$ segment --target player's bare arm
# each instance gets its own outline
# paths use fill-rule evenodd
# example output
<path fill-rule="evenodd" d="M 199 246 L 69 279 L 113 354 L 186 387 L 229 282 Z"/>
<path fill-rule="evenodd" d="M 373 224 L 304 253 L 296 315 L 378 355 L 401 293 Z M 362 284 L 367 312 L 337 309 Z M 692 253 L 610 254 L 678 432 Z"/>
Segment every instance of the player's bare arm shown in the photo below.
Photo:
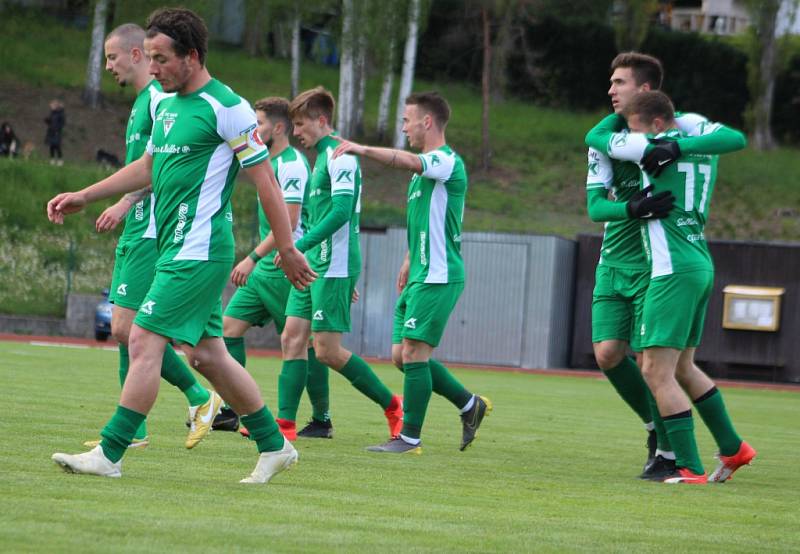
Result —
<path fill-rule="evenodd" d="M 150 155 L 145 155 L 134 162 L 124 167 L 110 176 L 80 191 L 60 194 L 51 199 L 47 205 L 47 214 L 50 221 L 57 224 L 63 224 L 64 215 L 76 213 L 80 211 L 88 204 L 102 199 L 137 190 L 142 188 L 149 184 L 151 179 L 152 159 Z"/>
<path fill-rule="evenodd" d="M 292 230 L 282 194 L 271 166 L 267 161 L 245 169 L 245 172 L 256 186 L 262 208 L 270 224 L 277 249 L 280 253 L 281 267 L 294 286 L 301 289 L 309 285 L 318 276 L 310 268 L 304 256 L 293 245 Z"/>
<path fill-rule="evenodd" d="M 362 145 L 334 136 L 334 138 L 342 143 L 336 148 L 333 154 L 334 159 L 344 154 L 350 154 L 367 157 L 385 165 L 396 168 L 409 170 L 418 173 L 422 171 L 422 163 L 417 155 L 411 152 L 383 147 L 374 147 Z"/>
<path fill-rule="evenodd" d="M 396 284 L 397 292 L 400 294 L 407 284 L 409 276 L 410 268 L 409 254 L 407 252 L 403 261 L 400 268 L 397 279 Z"/>
<path fill-rule="evenodd" d="M 276 248 L 276 243 L 271 230 L 263 241 L 256 246 L 252 253 L 239 262 L 234 268 L 231 273 L 231 282 L 237 286 L 243 286 L 247 283 L 247 279 L 254 269 L 258 261 Z M 296 203 L 286 204 L 290 222 L 293 229 L 296 228 L 300 217 L 301 205 Z"/>
<path fill-rule="evenodd" d="M 96 221 L 96 230 L 99 232 L 106 232 L 114 229 L 123 221 L 132 206 L 139 202 L 152 192 L 152 186 L 148 186 L 144 188 L 125 195 L 117 202 L 104 210 Z"/>

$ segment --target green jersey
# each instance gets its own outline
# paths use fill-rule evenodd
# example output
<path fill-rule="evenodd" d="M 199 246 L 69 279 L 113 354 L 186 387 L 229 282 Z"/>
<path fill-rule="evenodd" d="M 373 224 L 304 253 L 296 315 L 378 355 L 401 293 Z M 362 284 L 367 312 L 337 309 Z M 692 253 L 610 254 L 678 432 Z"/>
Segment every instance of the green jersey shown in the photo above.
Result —
<path fill-rule="evenodd" d="M 358 157 L 351 155 L 343 155 L 333 159 L 332 155 L 339 142 L 330 136 L 322 138 L 316 145 L 317 156 L 309 184 L 308 216 L 307 229 L 312 230 L 331 212 L 333 196 L 344 195 L 352 197 L 352 206 L 349 219 L 330 235 L 325 237 L 317 244 L 312 246 L 306 253 L 311 268 L 321 277 L 335 278 L 352 277 L 359 275 L 361 268 L 361 258 L 359 236 L 359 225 L 361 205 L 361 172 Z"/>
<path fill-rule="evenodd" d="M 654 185 L 654 192 L 670 191 L 675 197 L 674 207 L 667 217 L 640 223 L 645 252 L 651 264 L 651 278 L 697 270 L 713 270 L 713 262 L 705 239 L 704 230 L 717 173 L 718 155 L 686 154 L 667 167 L 657 179 L 642 172 L 642 187 Z M 661 134 L 656 138 L 678 139 L 687 136 L 676 128 Z M 616 147 L 612 145 L 609 149 L 614 156 Z"/>
<path fill-rule="evenodd" d="M 257 134 L 255 114 L 248 103 L 219 81 L 211 79 L 206 85 L 192 93 L 161 98 L 155 107 L 154 125 L 147 151 L 153 158 L 152 186 L 156 201 L 155 214 L 160 262 L 172 260 L 189 260 L 233 262 L 234 256 L 233 220 L 230 199 L 238 170 L 256 165 L 267 160 L 268 151 Z"/>
<path fill-rule="evenodd" d="M 293 233 L 293 237 L 295 242 L 303 236 L 305 223 L 308 217 L 307 211 L 308 201 L 308 183 L 310 172 L 309 164 L 305 156 L 295 148 L 289 146 L 280 153 L 272 157 L 271 162 L 272 167 L 283 193 L 284 201 L 288 204 L 301 204 L 301 214 Z M 274 258 L 277 252 L 274 250 L 262 259 L 257 266 L 259 271 L 272 277 L 284 277 L 285 275 L 282 270 L 274 265 Z M 272 229 L 259 203 L 258 208 L 259 228 L 260 235 L 262 242 Z"/>
<path fill-rule="evenodd" d="M 422 172 L 413 176 L 408 187 L 407 232 L 410 268 L 408 283 L 419 282 L 437 284 L 465 282 L 465 271 L 461 251 L 461 238 L 464 209 L 468 180 L 464 161 L 447 144 L 438 149 L 419 155 L 422 166 Z"/>
<path fill-rule="evenodd" d="M 587 190 L 603 187 L 610 191 L 613 199 L 618 202 L 627 202 L 632 194 L 639 189 L 639 169 L 638 165 L 649 143 L 643 135 L 629 134 L 625 120 L 617 114 L 611 114 L 605 118 L 587 134 L 586 141 L 590 147 L 587 180 Z M 677 112 L 675 117 L 677 126 L 683 133 L 679 141 L 682 152 L 696 154 L 721 154 L 739 149 L 744 146 L 744 138 L 741 133 L 694 113 Z M 607 222 L 605 228 L 600 263 L 613 267 L 631 269 L 649 269 L 649 262 L 641 248 L 640 227 L 638 220 L 626 218 Z M 615 144 L 615 159 L 610 159 L 608 155 Z"/>
<path fill-rule="evenodd" d="M 138 159 L 145 153 L 153 125 L 153 108 L 157 103 L 160 97 L 165 95 L 157 81 L 153 80 L 139 92 L 133 104 L 126 129 L 126 150 L 125 165 L 129 164 Z M 124 230 L 119 239 L 119 246 L 140 239 L 156 239 L 156 232 L 153 208 L 152 193 L 143 198 L 133 206 L 126 216 Z"/>
<path fill-rule="evenodd" d="M 588 157 L 588 167 L 586 187 L 587 191 L 599 188 L 605 188 L 615 202 L 626 203 L 640 187 L 640 170 L 636 164 L 609 158 L 605 153 L 590 147 Z M 637 218 L 605 222 L 599 263 L 611 267 L 630 269 L 646 269 L 648 263 L 643 251 L 639 231 L 640 226 Z"/>

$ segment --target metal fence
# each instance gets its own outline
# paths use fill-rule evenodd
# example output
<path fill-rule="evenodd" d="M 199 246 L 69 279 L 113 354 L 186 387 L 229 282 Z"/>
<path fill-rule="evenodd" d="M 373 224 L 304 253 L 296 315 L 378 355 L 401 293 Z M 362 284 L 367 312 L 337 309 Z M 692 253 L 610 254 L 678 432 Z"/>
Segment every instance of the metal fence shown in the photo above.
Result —
<path fill-rule="evenodd" d="M 462 250 L 467 270 L 467 281 L 464 293 L 451 316 L 443 339 L 436 351 L 436 357 L 449 362 L 454 362 L 534 368 L 566 367 L 571 342 L 573 286 L 576 245 L 573 241 L 551 236 L 536 236 L 490 233 L 465 233 L 462 237 Z M 393 311 L 398 294 L 395 286 L 397 273 L 407 249 L 405 229 L 389 229 L 385 233 L 363 232 L 361 238 L 364 265 L 358 287 L 362 298 L 352 309 L 353 331 L 344 338 L 345 347 L 366 356 L 390 358 Z"/>

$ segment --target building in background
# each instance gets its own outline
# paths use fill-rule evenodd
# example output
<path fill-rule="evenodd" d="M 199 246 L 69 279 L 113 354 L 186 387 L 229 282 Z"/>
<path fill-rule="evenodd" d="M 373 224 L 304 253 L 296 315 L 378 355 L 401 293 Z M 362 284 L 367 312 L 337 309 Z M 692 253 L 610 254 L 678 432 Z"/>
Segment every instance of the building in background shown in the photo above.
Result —
<path fill-rule="evenodd" d="M 721 35 L 731 35 L 743 33 L 749 26 L 750 18 L 744 2 L 737 0 L 668 0 L 661 3 L 659 21 L 665 26 L 675 31 L 694 32 Z"/>

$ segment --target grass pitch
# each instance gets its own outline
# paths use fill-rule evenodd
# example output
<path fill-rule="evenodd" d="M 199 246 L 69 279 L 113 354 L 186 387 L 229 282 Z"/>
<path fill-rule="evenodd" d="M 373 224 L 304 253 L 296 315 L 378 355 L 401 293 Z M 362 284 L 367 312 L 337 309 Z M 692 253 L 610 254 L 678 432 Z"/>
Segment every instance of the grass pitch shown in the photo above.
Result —
<path fill-rule="evenodd" d="M 83 440 L 94 438 L 112 413 L 119 394 L 115 351 L 0 343 L 0 387 L 4 398 L 0 442 L 0 493 L 4 500 L 0 518 L 0 552 L 154 552 L 459 551 L 723 551 L 727 552 L 790 551 L 800 548 L 796 464 L 800 397 L 797 393 L 724 388 L 725 400 L 741 434 L 760 451 L 755 466 L 742 469 L 731 483 L 701 487 L 660 485 L 636 480 L 645 453 L 642 426 L 602 379 L 461 370 L 455 373 L 471 389 L 491 397 L 496 407 L 472 448 L 459 453 L 460 424 L 457 413 L 446 401 L 434 396 L 428 411 L 422 457 L 369 454 L 362 448 L 385 440 L 387 432 L 381 411 L 335 374 L 331 375 L 334 440 L 297 440 L 301 463 L 266 486 L 238 485 L 257 461 L 254 445 L 232 433 L 214 432 L 192 452 L 184 449 L 186 406 L 182 395 L 165 383 L 149 421 L 151 446 L 125 455 L 121 480 L 63 474 L 49 459 L 53 451 L 81 452 Z M 279 359 L 251 357 L 248 364 L 270 406 L 275 406 Z M 713 470 L 713 440 L 698 420 L 698 438 L 707 470 Z M 401 373 L 382 364 L 375 369 L 394 391 L 401 391 Z M 301 423 L 310 413 L 304 398 L 298 419 Z"/>

